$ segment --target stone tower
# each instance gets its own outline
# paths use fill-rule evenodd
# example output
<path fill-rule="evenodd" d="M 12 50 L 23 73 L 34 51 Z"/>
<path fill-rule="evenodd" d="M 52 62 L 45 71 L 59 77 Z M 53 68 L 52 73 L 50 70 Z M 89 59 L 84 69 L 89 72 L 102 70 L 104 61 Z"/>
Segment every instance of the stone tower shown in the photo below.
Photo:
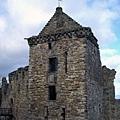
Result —
<path fill-rule="evenodd" d="M 62 7 L 58 7 L 55 12 L 53 16 L 43 29 L 38 36 L 33 36 L 27 39 L 30 47 L 29 75 L 28 80 L 28 86 L 27 90 L 28 94 L 28 101 L 29 103 L 27 119 L 30 120 L 72 120 L 102 120 L 103 116 L 102 103 L 103 89 L 101 61 L 100 60 L 99 47 L 97 43 L 97 40 L 89 27 L 84 27 L 79 24 L 62 11 Z"/>

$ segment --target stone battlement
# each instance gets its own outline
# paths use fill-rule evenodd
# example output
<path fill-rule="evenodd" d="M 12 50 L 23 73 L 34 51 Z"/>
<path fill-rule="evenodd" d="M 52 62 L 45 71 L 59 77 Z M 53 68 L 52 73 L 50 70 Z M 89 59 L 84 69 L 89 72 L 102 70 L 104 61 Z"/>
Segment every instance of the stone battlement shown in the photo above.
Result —
<path fill-rule="evenodd" d="M 23 67 L 17 69 L 17 70 L 10 73 L 9 74 L 9 82 L 16 80 L 20 80 L 20 78 L 23 79 L 25 78 L 26 71 L 27 73 L 28 71 L 29 66 L 27 66 L 23 68 Z"/>
<path fill-rule="evenodd" d="M 5 96 L 9 94 L 11 91 L 11 87 L 14 86 L 18 86 L 16 85 L 20 84 L 21 80 L 26 80 L 26 77 L 28 77 L 28 70 L 29 66 L 27 66 L 23 68 L 23 67 L 17 69 L 17 70 L 10 73 L 9 72 L 8 82 L 7 80 L 4 76 L 2 79 L 2 91 Z"/>

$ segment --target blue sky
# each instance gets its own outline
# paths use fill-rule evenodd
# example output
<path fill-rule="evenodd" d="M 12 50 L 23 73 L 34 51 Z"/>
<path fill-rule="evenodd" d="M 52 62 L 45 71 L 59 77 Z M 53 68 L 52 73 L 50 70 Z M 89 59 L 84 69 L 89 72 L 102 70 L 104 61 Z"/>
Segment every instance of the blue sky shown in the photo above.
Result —
<path fill-rule="evenodd" d="M 28 62 L 29 56 L 29 47 L 26 40 L 24 40 L 24 38 L 29 37 L 33 35 L 37 35 L 52 16 L 54 14 L 55 10 L 58 5 L 58 1 L 56 0 L 0 0 L 0 78 L 15 70 L 19 67 L 23 67 L 29 64 Z M 98 41 L 100 48 L 101 58 L 102 64 L 112 69 L 116 69 L 117 73 L 116 75 L 115 84 L 116 98 L 120 98 L 120 43 L 120 0 L 64 0 L 61 3 L 64 12 L 66 13 L 74 19 L 81 25 L 91 27 L 94 34 L 98 40 Z"/>

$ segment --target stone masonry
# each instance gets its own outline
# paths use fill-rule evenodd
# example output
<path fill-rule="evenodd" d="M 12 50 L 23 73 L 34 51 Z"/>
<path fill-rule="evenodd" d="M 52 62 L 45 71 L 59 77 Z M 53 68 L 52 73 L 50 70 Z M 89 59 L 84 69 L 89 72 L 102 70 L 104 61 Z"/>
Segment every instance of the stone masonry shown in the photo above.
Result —
<path fill-rule="evenodd" d="M 14 117 L 17 120 L 119 120 L 119 111 L 120 101 L 115 99 L 115 92 L 113 83 L 115 76 L 115 70 L 111 70 L 104 66 L 102 68 L 101 63 L 99 49 L 96 38 L 89 27 L 84 27 L 79 24 L 62 11 L 62 7 L 58 7 L 55 12 L 53 16 L 50 20 L 38 35 L 27 38 L 30 48 L 29 57 L 29 66 L 24 68 L 20 68 L 16 71 L 9 74 L 9 85 L 7 82 L 6 78 L 3 78 L 2 83 L 2 108 L 12 108 Z"/>
<path fill-rule="evenodd" d="M 14 120 L 26 120 L 26 116 L 28 109 L 28 100 L 27 96 L 28 92 L 27 88 L 28 78 L 28 66 L 24 67 L 26 68 L 20 68 L 17 70 L 9 74 L 9 85 L 7 82 L 6 78 L 3 78 L 2 81 L 2 108 L 12 108 L 13 112 L 13 116 L 17 119 Z"/>

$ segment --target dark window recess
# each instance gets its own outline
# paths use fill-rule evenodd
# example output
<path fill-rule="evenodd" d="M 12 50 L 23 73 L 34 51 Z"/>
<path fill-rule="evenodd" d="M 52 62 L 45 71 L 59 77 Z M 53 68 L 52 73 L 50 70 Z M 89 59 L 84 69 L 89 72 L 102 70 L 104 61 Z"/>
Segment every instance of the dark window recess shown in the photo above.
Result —
<path fill-rule="evenodd" d="M 49 100 L 56 100 L 56 90 L 55 86 L 49 86 Z"/>
<path fill-rule="evenodd" d="M 18 73 L 16 76 L 16 80 L 18 80 Z"/>
<path fill-rule="evenodd" d="M 11 102 L 10 105 L 11 109 L 13 106 L 13 99 L 11 97 L 10 102 Z"/>
<path fill-rule="evenodd" d="M 48 43 L 48 49 L 52 49 L 52 44 L 50 43 Z"/>
<path fill-rule="evenodd" d="M 22 79 L 24 79 L 24 75 L 25 76 L 23 71 L 22 74 Z"/>
<path fill-rule="evenodd" d="M 67 52 L 65 52 L 65 71 L 67 74 Z"/>
<path fill-rule="evenodd" d="M 65 108 L 62 108 L 62 114 L 61 112 L 62 120 L 65 120 Z"/>
<path fill-rule="evenodd" d="M 49 71 L 51 72 L 53 72 L 57 71 L 57 67 L 58 61 L 57 63 L 57 58 L 49 58 Z"/>

